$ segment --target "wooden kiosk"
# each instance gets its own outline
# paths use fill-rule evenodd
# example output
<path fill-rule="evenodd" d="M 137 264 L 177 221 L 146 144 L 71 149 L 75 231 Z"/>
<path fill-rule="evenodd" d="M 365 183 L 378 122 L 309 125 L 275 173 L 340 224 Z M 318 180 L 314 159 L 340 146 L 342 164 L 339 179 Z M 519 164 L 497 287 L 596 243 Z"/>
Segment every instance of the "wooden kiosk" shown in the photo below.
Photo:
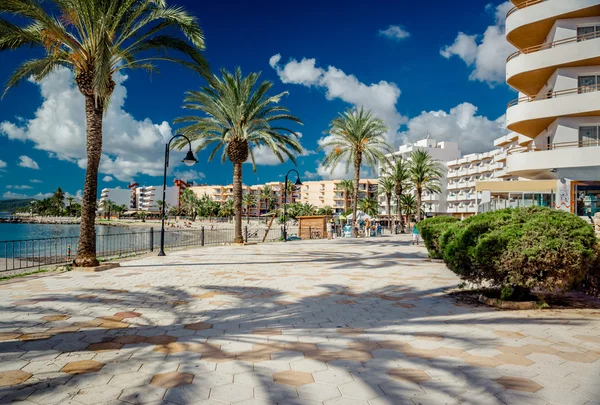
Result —
<path fill-rule="evenodd" d="M 332 216 L 326 216 L 301 216 L 297 217 L 299 224 L 299 234 L 298 236 L 302 239 L 318 239 L 327 238 L 327 222 L 331 220 Z"/>

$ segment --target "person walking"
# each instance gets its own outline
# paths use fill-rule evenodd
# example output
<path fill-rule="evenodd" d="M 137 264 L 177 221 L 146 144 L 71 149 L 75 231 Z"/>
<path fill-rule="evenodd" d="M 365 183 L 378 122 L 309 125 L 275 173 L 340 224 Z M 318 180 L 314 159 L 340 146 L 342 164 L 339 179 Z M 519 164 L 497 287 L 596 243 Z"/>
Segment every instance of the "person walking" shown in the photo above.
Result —
<path fill-rule="evenodd" d="M 329 240 L 333 239 L 333 220 L 329 221 L 328 221 L 326 225 L 327 235 L 327 236 Z"/>
<path fill-rule="evenodd" d="M 415 244 L 418 245 L 419 243 L 419 234 L 416 224 L 414 227 L 413 225 L 412 240 L 412 244 L 415 245 Z"/>

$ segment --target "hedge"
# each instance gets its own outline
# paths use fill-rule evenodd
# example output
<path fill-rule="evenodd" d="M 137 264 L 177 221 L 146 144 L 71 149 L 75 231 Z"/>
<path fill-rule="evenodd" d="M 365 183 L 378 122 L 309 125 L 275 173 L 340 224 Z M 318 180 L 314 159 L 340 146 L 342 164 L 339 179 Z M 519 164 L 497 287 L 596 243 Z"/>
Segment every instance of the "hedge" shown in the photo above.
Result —
<path fill-rule="evenodd" d="M 443 259 L 443 253 L 440 247 L 439 241 L 441 234 L 445 232 L 451 225 L 459 221 L 457 218 L 449 216 L 439 216 L 427 219 L 420 222 L 416 225 L 428 251 L 431 258 L 438 259 Z"/>
<path fill-rule="evenodd" d="M 561 290 L 565 291 L 582 281 L 588 271 L 597 271 L 597 257 L 596 248 L 598 241 L 591 226 L 585 221 L 570 213 L 541 207 L 508 209 L 476 215 L 465 220 L 451 225 L 442 233 L 437 242 L 447 266 L 464 280 L 478 284 L 485 283 L 492 287 L 510 288 L 531 290 L 535 288 L 553 291 Z"/>

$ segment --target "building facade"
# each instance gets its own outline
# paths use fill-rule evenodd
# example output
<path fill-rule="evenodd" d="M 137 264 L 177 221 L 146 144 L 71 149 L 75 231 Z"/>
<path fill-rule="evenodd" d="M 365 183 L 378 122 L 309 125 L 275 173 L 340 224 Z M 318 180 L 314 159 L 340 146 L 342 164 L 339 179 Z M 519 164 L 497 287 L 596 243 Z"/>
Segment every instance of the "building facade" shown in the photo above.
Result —
<path fill-rule="evenodd" d="M 320 181 L 310 181 L 304 182 L 300 189 L 298 202 L 305 204 L 311 204 L 318 208 L 331 207 L 336 215 L 352 209 L 353 198 L 351 194 L 346 192 L 338 186 L 342 180 L 324 180 Z M 378 199 L 378 179 L 361 179 L 359 183 L 359 188 L 358 199 Z"/>
<path fill-rule="evenodd" d="M 518 50 L 507 59 L 507 83 L 519 92 L 519 98 L 509 103 L 506 116 L 508 129 L 519 134 L 519 147 L 506 157 L 506 174 L 533 180 L 557 179 L 560 190 L 556 192 L 555 206 L 581 215 L 593 214 L 599 210 L 600 182 L 600 79 L 600 0 L 557 0 L 535 1 L 511 0 L 515 6 L 508 14 L 506 22 L 506 37 Z"/>
<path fill-rule="evenodd" d="M 103 212 L 103 203 L 108 200 L 119 206 L 125 205 L 128 211 L 139 211 L 154 212 L 158 213 L 160 209 L 158 202 L 163 199 L 163 186 L 141 186 L 137 183 L 133 182 L 128 185 L 127 189 L 115 188 L 106 188 L 102 189 L 100 198 L 98 202 L 99 212 Z M 193 185 L 181 180 L 174 180 L 174 186 L 169 186 L 166 188 L 165 199 L 168 206 L 179 206 L 179 198 L 183 190 Z"/>

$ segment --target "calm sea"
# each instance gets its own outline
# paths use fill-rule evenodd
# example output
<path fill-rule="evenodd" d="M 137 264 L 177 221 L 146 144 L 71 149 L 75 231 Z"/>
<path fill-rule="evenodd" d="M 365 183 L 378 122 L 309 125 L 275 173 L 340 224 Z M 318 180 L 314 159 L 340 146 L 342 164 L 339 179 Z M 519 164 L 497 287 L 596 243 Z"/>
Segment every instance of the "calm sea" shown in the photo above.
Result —
<path fill-rule="evenodd" d="M 65 237 L 75 237 L 79 235 L 79 225 L 65 225 L 43 224 L 0 223 L 0 241 L 50 238 Z M 96 226 L 97 235 L 120 234 L 134 232 L 132 228 L 127 229 L 122 227 L 102 226 Z M 143 232 L 145 229 L 138 229 L 138 232 Z"/>

